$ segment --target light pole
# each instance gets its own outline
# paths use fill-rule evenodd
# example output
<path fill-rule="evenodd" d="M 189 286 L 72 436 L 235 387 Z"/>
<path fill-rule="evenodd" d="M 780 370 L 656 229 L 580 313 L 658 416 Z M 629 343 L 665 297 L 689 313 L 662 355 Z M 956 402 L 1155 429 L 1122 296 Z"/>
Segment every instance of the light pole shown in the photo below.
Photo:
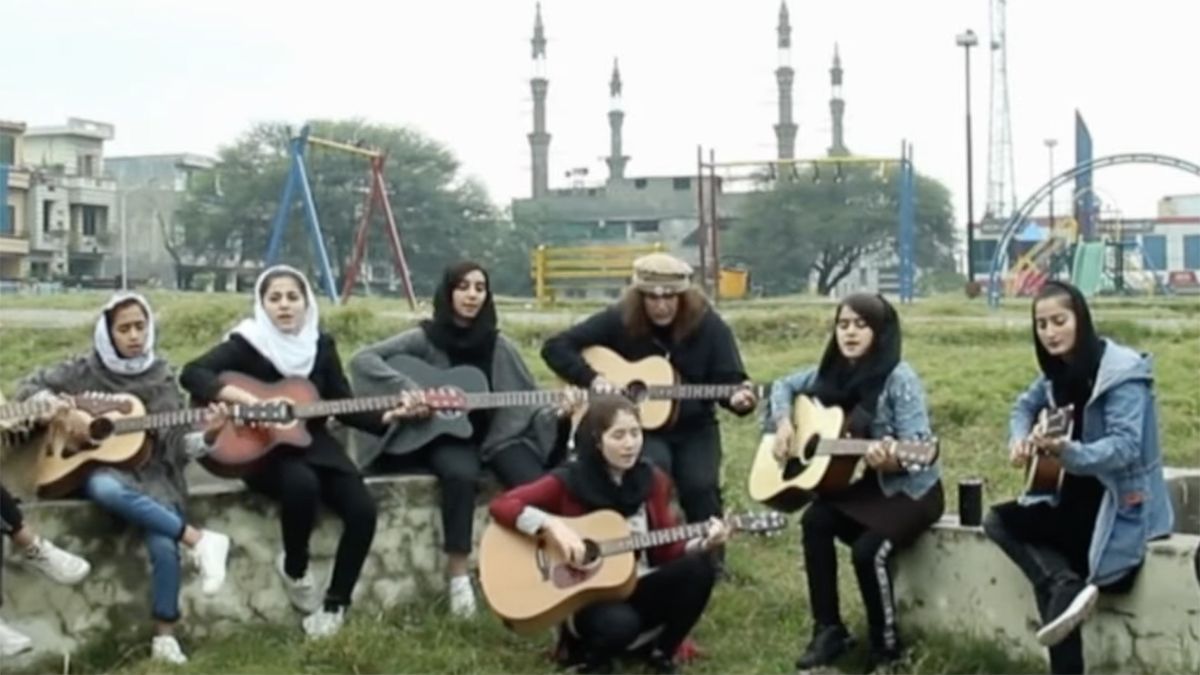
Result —
<path fill-rule="evenodd" d="M 127 238 L 127 203 L 128 189 L 121 191 L 121 223 L 120 231 L 121 239 L 121 291 L 128 291 L 128 261 Z"/>
<path fill-rule="evenodd" d="M 967 275 L 968 282 L 974 281 L 973 252 L 974 236 L 973 207 L 973 153 L 972 138 L 970 49 L 978 44 L 978 39 L 973 30 L 969 29 L 956 36 L 956 44 L 963 48 L 965 61 L 966 158 L 967 166 L 967 239 L 966 261 Z"/>
<path fill-rule="evenodd" d="M 1048 150 L 1049 154 L 1049 173 L 1051 182 L 1055 177 L 1054 159 L 1054 149 L 1057 144 L 1057 140 L 1053 138 L 1046 138 L 1044 143 Z M 1054 201 L 1054 192 L 1052 189 L 1049 195 L 1049 225 L 1052 233 L 1055 224 Z"/>

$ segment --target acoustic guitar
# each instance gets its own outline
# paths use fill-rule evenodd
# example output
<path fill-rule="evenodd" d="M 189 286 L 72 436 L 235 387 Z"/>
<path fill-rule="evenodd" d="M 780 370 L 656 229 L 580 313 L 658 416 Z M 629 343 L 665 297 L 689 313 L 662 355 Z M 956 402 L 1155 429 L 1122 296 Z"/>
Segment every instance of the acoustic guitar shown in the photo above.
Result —
<path fill-rule="evenodd" d="M 76 408 L 92 417 L 88 430 L 88 439 L 80 444 L 71 440 L 61 424 L 52 424 L 47 442 L 38 457 L 34 478 L 38 495 L 43 498 L 62 498 L 78 489 L 91 470 L 99 464 L 129 469 L 139 468 L 149 458 L 151 450 L 147 432 L 203 423 L 208 414 L 206 409 L 183 409 L 146 415 L 144 403 L 135 396 L 123 393 L 111 394 L 87 393 L 70 397 Z M 231 406 L 230 419 L 236 423 L 278 420 L 278 410 L 273 406 L 238 406 Z"/>
<path fill-rule="evenodd" d="M 586 554 L 584 563 L 577 567 L 568 564 L 539 537 L 531 537 L 493 522 L 484 530 L 479 550 L 481 588 L 490 607 L 514 631 L 526 633 L 547 629 L 563 621 L 575 612 L 595 602 L 628 598 L 634 590 L 637 580 L 636 551 L 703 536 L 707 533 L 708 523 L 695 523 L 633 535 L 625 518 L 615 511 L 605 510 L 574 518 L 562 518 L 584 541 Z M 732 530 L 759 533 L 774 532 L 786 527 L 786 519 L 780 514 L 767 512 L 733 516 L 725 521 Z"/>
<path fill-rule="evenodd" d="M 790 512 L 803 507 L 817 495 L 833 494 L 845 488 L 852 482 L 859 461 L 876 440 L 842 438 L 845 416 L 841 408 L 824 406 L 808 396 L 800 395 L 794 401 L 792 414 L 795 433 L 786 458 L 782 462 L 774 456 L 775 434 L 764 435 L 755 456 L 748 479 L 749 493 L 752 499 L 778 510 Z M 939 445 L 937 440 L 925 441 L 895 441 L 895 457 L 909 471 L 921 470 L 931 465 L 938 457 Z"/>
<path fill-rule="evenodd" d="M 581 355 L 591 368 L 619 388 L 622 394 L 638 404 L 642 425 L 645 430 L 656 430 L 672 426 L 678 412 L 678 402 L 684 400 L 725 400 L 748 386 L 742 383 L 710 384 L 680 383 L 678 373 L 667 359 L 661 356 L 650 356 L 632 362 L 607 347 L 594 346 L 583 349 Z M 765 396 L 768 387 L 751 384 L 751 389 L 760 400 Z"/>
<path fill-rule="evenodd" d="M 1049 496 L 1057 495 L 1061 489 L 1064 476 L 1063 464 L 1057 457 L 1041 451 L 1036 451 L 1031 456 L 1025 467 L 1026 471 L 1024 493 L 1026 497 Z M 1058 408 L 1045 408 L 1039 414 L 1039 419 L 1035 426 L 1035 431 L 1040 431 L 1043 436 L 1053 438 L 1058 437 L 1069 438 L 1073 430 L 1074 416 L 1074 404 Z"/>

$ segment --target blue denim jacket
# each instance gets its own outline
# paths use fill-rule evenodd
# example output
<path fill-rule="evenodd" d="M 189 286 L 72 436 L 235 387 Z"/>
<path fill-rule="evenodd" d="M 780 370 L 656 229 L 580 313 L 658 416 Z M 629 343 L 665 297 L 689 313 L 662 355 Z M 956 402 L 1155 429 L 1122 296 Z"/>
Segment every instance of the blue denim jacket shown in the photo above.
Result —
<path fill-rule="evenodd" d="M 1173 508 L 1166 488 L 1159 440 L 1151 357 L 1106 339 L 1106 348 L 1100 364 L 1093 393 L 1085 407 L 1081 440 L 1069 442 L 1061 456 L 1063 466 L 1069 473 L 1096 477 L 1106 489 L 1097 517 L 1089 551 L 1089 581 L 1101 585 L 1114 581 L 1141 562 L 1145 554 L 1147 541 L 1168 535 L 1173 527 Z M 1054 402 L 1049 380 L 1040 375 L 1017 400 L 1010 416 L 1010 443 L 1027 436 L 1042 409 Z M 1036 503 L 1047 498 L 1022 498 L 1022 504 Z"/>
<path fill-rule="evenodd" d="M 871 437 L 877 439 L 891 437 L 904 441 L 927 440 L 932 438 L 923 387 L 919 377 L 907 362 L 901 361 L 891 372 L 880 395 L 871 429 Z M 776 420 L 790 415 L 793 399 L 816 381 L 817 369 L 811 366 L 773 382 L 770 398 L 764 412 L 764 432 L 774 432 Z M 893 473 L 878 473 L 881 489 L 887 497 L 902 492 L 914 499 L 920 498 L 939 481 L 941 474 L 940 464 L 936 463 L 921 471 Z"/>

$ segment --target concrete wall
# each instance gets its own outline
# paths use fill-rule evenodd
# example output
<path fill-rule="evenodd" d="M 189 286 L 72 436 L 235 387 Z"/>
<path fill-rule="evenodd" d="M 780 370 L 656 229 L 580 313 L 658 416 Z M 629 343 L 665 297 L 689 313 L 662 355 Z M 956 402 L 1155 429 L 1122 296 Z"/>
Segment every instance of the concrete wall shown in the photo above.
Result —
<path fill-rule="evenodd" d="M 56 586 L 37 573 L 6 565 L 3 587 L 3 614 L 6 622 L 34 638 L 39 649 L 55 653 L 72 650 L 87 641 L 112 634 L 121 639 L 147 635 L 150 617 L 148 561 L 140 538 L 109 515 L 89 503 L 76 501 L 31 502 L 25 506 L 27 521 L 59 545 L 85 556 L 94 565 L 91 575 L 77 587 Z M 189 521 L 230 534 L 233 540 L 226 583 L 220 594 L 211 598 L 200 593 L 195 573 L 185 568 L 181 607 L 189 633 L 200 638 L 215 631 L 225 631 L 240 623 L 269 621 L 299 627 L 300 616 L 290 607 L 272 564 L 281 547 L 276 507 L 262 497 L 243 492 L 237 483 L 211 483 L 194 489 L 189 505 Z M 376 537 L 353 599 L 357 610 L 375 610 L 425 597 L 444 586 L 440 518 L 435 483 L 430 476 L 370 478 L 367 485 L 377 500 L 380 515 Z M 312 541 L 313 571 L 321 585 L 327 584 L 340 525 L 336 518 L 324 511 Z M 476 538 L 482 533 L 486 489 L 477 512 Z"/>
<path fill-rule="evenodd" d="M 960 527 L 956 517 L 948 517 L 897 558 L 895 595 L 903 625 L 940 632 L 967 634 L 1003 645 L 1008 651 L 1046 658 L 1046 651 L 1035 641 L 1035 632 L 1040 625 L 1030 584 L 1015 565 L 976 527 Z M 1097 610 L 1083 628 L 1085 659 L 1091 672 L 1197 672 L 1200 668 L 1200 581 L 1196 567 L 1200 536 L 1177 534 L 1151 545 L 1146 561 L 1132 592 L 1126 596 L 1101 596 Z"/>

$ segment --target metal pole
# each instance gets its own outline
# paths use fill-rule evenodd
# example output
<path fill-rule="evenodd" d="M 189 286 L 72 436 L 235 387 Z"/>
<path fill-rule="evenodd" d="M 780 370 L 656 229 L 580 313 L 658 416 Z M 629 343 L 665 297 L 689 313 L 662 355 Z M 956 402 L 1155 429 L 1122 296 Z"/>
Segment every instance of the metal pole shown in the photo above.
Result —
<path fill-rule="evenodd" d="M 1056 139 L 1046 139 L 1045 142 L 1049 152 L 1049 177 L 1052 182 L 1055 175 L 1054 160 L 1054 149 L 1057 143 Z M 1049 225 L 1052 231 L 1055 223 L 1054 200 L 1054 191 L 1052 188 L 1049 195 Z"/>
<path fill-rule="evenodd" d="M 968 282 L 973 281 L 975 276 L 975 271 L 973 263 L 974 240 L 973 183 L 973 156 L 971 98 L 970 44 L 965 44 L 964 49 L 965 58 L 966 122 L 966 150 L 967 172 L 967 252 L 966 257 Z"/>
<path fill-rule="evenodd" d="M 721 270 L 719 258 L 719 215 L 717 209 L 717 180 L 715 162 L 715 151 L 710 148 L 709 159 L 709 174 L 710 180 L 707 194 L 709 201 L 712 264 L 713 272 L 713 303 L 719 302 L 720 292 L 720 284 Z"/>
<path fill-rule="evenodd" d="M 697 149 L 697 212 L 698 218 L 697 239 L 699 252 L 698 263 L 698 276 L 702 290 L 706 290 L 707 283 L 706 266 L 706 240 L 707 236 L 705 212 L 704 183 L 704 168 L 702 147 L 698 144 Z"/>
<path fill-rule="evenodd" d="M 121 191 L 121 291 L 128 291 L 128 260 L 127 237 L 127 203 L 128 189 Z"/>

